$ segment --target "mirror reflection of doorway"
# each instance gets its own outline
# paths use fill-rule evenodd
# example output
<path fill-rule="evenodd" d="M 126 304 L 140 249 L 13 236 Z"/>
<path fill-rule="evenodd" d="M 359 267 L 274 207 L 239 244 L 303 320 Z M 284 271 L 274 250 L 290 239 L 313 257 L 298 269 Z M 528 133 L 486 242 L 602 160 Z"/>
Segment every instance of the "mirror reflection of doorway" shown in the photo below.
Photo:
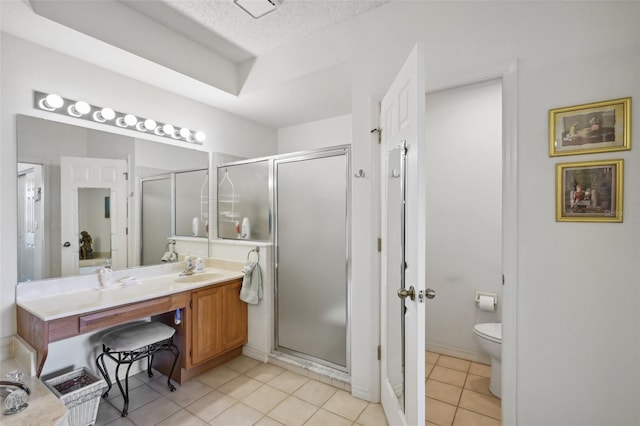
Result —
<path fill-rule="evenodd" d="M 97 215 L 103 218 L 108 214 L 105 210 L 105 196 L 109 196 L 109 228 L 110 251 L 108 255 L 109 264 L 120 269 L 127 266 L 127 160 L 119 160 L 96 158 L 74 157 L 60 157 L 60 164 L 61 248 L 61 276 L 79 275 L 80 271 L 81 243 L 80 215 L 82 211 L 80 207 L 81 196 L 80 192 L 90 189 L 105 190 L 109 192 L 96 193 L 100 200 L 95 202 Z M 106 263 L 90 266 L 95 267 L 105 266 Z M 86 273 L 92 273 L 94 268 Z"/>
<path fill-rule="evenodd" d="M 79 274 L 84 275 L 96 273 L 97 269 L 111 264 L 111 233 L 110 202 L 111 190 L 106 188 L 78 188 L 78 232 L 80 236 L 79 263 Z"/>

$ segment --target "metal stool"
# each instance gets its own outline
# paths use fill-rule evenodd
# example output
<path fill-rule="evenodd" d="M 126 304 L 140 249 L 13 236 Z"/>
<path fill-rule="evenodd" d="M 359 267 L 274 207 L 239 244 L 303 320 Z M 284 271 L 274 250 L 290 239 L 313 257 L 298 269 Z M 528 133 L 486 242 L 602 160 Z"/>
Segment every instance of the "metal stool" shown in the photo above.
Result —
<path fill-rule="evenodd" d="M 149 377 L 153 376 L 151 367 L 154 355 L 161 351 L 169 351 L 174 354 L 174 359 L 167 382 L 169 389 L 173 392 L 176 388 L 172 385 L 170 380 L 179 356 L 179 350 L 172 340 L 176 330 L 165 324 L 158 322 L 143 322 L 108 332 L 102 337 L 103 351 L 96 359 L 97 368 L 105 379 L 108 386 L 102 397 L 106 398 L 112 387 L 112 382 L 109 376 L 104 359 L 105 355 L 114 361 L 117 365 L 115 373 L 117 384 L 123 396 L 124 402 L 122 417 L 128 416 L 129 394 L 128 379 L 131 366 L 136 361 L 147 358 L 147 373 Z M 119 374 L 119 369 L 122 364 L 128 364 L 125 376 L 125 387 L 123 388 Z"/>

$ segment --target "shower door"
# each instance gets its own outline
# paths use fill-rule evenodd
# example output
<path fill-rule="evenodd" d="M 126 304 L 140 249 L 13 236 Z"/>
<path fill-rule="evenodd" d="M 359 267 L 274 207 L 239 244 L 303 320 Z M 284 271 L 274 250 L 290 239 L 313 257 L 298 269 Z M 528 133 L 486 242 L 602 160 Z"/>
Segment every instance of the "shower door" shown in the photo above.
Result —
<path fill-rule="evenodd" d="M 141 265 L 154 265 L 160 263 L 163 255 L 167 250 L 168 238 L 176 234 L 172 228 L 172 218 L 173 212 L 171 200 L 172 200 L 172 178 L 168 175 L 158 177 L 141 179 Z"/>
<path fill-rule="evenodd" d="M 348 243 L 349 153 L 347 147 L 336 150 L 318 152 L 298 157 L 282 159 L 274 161 L 276 186 L 275 198 L 276 250 L 276 324 L 275 349 L 344 371 L 349 371 L 348 342 L 349 294 Z"/>

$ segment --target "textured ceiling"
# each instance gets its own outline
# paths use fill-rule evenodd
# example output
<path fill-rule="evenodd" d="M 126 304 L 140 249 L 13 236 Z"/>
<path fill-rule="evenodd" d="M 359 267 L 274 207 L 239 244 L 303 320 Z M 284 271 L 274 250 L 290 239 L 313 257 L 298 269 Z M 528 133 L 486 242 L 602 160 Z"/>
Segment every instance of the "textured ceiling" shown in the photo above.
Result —
<path fill-rule="evenodd" d="M 255 20 L 230 0 L 162 0 L 170 7 L 255 56 L 260 55 L 346 20 L 389 2 L 391 0 L 377 1 L 327 0 L 284 0 L 275 11 Z"/>

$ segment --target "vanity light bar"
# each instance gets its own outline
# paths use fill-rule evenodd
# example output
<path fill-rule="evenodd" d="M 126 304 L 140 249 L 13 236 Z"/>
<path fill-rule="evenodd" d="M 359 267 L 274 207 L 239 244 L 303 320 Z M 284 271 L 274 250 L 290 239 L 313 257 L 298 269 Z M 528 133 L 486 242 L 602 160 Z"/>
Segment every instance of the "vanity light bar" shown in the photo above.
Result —
<path fill-rule="evenodd" d="M 140 132 L 201 145 L 207 136 L 201 131 L 194 131 L 185 127 L 180 128 L 168 123 L 160 123 L 148 118 L 142 118 L 131 114 L 118 112 L 110 108 L 91 105 L 84 101 L 77 101 L 63 98 L 59 95 L 34 91 L 34 108 L 82 119 Z"/>

